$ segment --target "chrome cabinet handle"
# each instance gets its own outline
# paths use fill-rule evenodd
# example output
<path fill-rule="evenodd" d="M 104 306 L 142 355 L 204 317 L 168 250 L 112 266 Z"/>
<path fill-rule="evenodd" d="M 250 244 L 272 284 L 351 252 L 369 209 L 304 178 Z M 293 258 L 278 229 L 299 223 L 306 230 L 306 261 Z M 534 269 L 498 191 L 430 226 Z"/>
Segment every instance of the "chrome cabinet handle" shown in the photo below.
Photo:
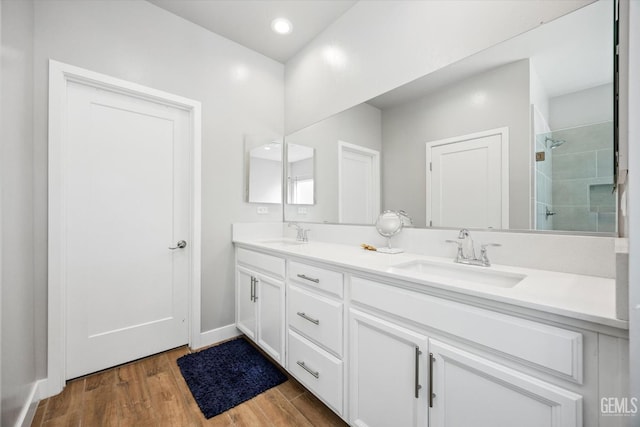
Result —
<path fill-rule="evenodd" d="M 416 399 L 419 398 L 419 391 L 422 387 L 419 383 L 419 358 L 422 353 L 419 348 L 420 347 L 415 347 L 415 385 L 414 394 Z"/>
<path fill-rule="evenodd" d="M 174 247 L 170 247 L 167 249 L 173 250 L 185 248 L 187 245 L 186 241 L 182 240 L 181 240 L 179 241 L 178 241 L 176 246 Z"/>
<path fill-rule="evenodd" d="M 319 321 L 318 319 L 314 319 L 310 317 L 303 312 L 297 312 L 297 315 L 312 323 L 316 324 L 314 325 L 319 325 Z"/>
<path fill-rule="evenodd" d="M 310 374 L 316 378 L 319 378 L 320 373 L 318 371 L 314 371 L 307 366 L 306 365 L 304 361 L 297 361 L 296 363 L 306 371 Z"/>
<path fill-rule="evenodd" d="M 321 282 L 320 281 L 320 280 L 316 278 L 312 278 L 307 276 L 303 274 L 297 274 L 297 277 L 307 280 L 317 283 Z"/>
<path fill-rule="evenodd" d="M 433 393 L 433 364 L 435 361 L 435 357 L 434 359 L 433 353 L 429 353 L 429 394 L 428 398 L 429 402 L 429 407 L 432 408 L 433 406 L 433 398 L 435 397 L 435 393 Z"/>
<path fill-rule="evenodd" d="M 252 301 L 255 302 L 256 302 L 258 298 L 257 293 L 257 288 L 258 280 L 257 278 L 252 276 Z"/>

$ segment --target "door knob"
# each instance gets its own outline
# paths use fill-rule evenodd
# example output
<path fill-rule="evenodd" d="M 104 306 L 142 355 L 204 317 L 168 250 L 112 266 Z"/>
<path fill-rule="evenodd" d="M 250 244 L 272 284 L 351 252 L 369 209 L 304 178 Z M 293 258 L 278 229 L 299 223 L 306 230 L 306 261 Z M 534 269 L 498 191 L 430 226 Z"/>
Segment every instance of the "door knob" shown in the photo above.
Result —
<path fill-rule="evenodd" d="M 181 249 L 186 247 L 187 245 L 186 241 L 182 240 L 180 240 L 179 242 L 178 240 L 176 247 L 169 247 L 170 250 Z"/>

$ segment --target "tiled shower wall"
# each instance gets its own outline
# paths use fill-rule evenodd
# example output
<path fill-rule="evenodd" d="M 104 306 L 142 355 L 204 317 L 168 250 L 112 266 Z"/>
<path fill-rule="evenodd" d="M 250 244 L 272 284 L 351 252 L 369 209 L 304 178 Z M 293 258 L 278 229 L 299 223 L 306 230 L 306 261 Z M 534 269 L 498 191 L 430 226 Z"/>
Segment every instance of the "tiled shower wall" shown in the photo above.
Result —
<path fill-rule="evenodd" d="M 547 148 L 547 158 L 552 159 L 550 166 L 552 181 L 551 192 L 554 230 L 605 232 L 615 232 L 616 220 L 615 195 L 611 193 L 613 180 L 613 151 L 612 146 L 613 124 L 611 121 L 552 132 L 551 137 L 555 140 L 563 140 L 567 142 L 552 150 Z M 544 135 L 537 135 L 536 148 L 538 150 L 538 138 L 544 140 Z"/>

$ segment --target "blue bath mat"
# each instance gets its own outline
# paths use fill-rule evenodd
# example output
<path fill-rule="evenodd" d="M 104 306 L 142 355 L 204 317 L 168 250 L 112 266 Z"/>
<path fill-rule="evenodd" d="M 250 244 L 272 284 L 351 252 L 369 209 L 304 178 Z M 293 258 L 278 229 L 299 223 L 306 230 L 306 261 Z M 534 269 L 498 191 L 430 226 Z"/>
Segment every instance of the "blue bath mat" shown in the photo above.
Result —
<path fill-rule="evenodd" d="M 269 389 L 286 381 L 288 377 L 243 338 L 238 338 L 196 353 L 188 354 L 178 359 L 177 363 L 195 399 L 204 415 L 208 419 L 244 402 Z"/>

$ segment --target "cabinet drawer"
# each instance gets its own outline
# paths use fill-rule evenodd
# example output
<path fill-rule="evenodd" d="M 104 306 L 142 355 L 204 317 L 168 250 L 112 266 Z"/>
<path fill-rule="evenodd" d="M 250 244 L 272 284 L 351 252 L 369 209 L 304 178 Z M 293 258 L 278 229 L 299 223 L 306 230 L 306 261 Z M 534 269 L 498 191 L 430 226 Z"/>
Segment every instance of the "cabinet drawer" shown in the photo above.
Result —
<path fill-rule="evenodd" d="M 343 294 L 343 275 L 340 273 L 316 267 L 293 261 L 289 262 L 289 278 L 294 281 L 308 285 L 314 288 L 328 292 L 342 298 Z"/>
<path fill-rule="evenodd" d="M 358 302 L 448 333 L 542 367 L 566 379 L 571 379 L 575 382 L 582 383 L 582 334 L 556 327 L 439 298 L 352 276 L 351 285 L 351 295 L 353 300 Z"/>
<path fill-rule="evenodd" d="M 343 366 L 341 361 L 318 347 L 293 331 L 289 331 L 288 369 L 297 379 L 339 414 L 343 415 Z"/>
<path fill-rule="evenodd" d="M 275 277 L 284 279 L 285 275 L 285 259 L 240 248 L 237 248 L 236 255 L 236 261 L 241 264 L 247 265 L 256 270 L 276 276 Z"/>
<path fill-rule="evenodd" d="M 338 355 L 342 357 L 343 315 L 343 304 L 310 292 L 295 286 L 290 286 L 288 297 L 288 320 L 290 326 L 317 343 L 321 344 Z"/>

